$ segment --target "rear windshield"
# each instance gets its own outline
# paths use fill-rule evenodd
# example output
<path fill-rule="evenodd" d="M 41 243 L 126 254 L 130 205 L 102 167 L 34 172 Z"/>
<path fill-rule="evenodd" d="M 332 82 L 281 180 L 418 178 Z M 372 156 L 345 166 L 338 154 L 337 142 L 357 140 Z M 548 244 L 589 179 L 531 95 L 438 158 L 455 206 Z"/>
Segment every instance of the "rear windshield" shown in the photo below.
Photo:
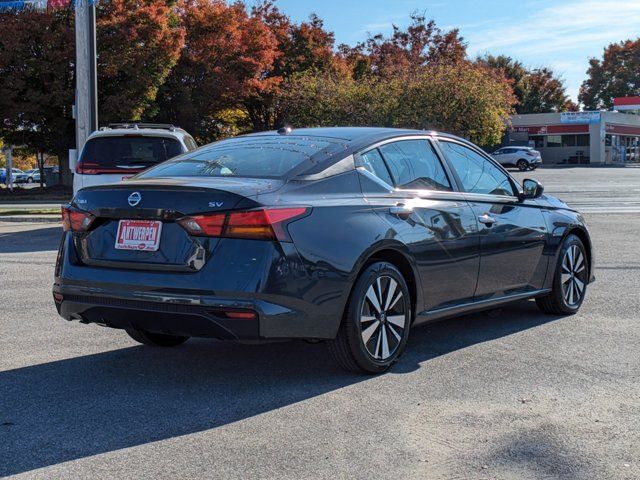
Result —
<path fill-rule="evenodd" d="M 344 141 L 336 139 L 320 137 L 270 136 L 250 136 L 230 139 L 214 143 L 144 172 L 138 178 L 186 176 L 211 177 L 235 177 L 280 178 L 310 160 L 312 164 L 344 149 Z"/>
<path fill-rule="evenodd" d="M 180 144 L 176 139 L 165 137 L 139 136 L 105 136 L 88 140 L 84 149 L 81 160 L 83 164 L 103 168 L 144 168 L 164 161 L 180 154 L 181 150 Z"/>

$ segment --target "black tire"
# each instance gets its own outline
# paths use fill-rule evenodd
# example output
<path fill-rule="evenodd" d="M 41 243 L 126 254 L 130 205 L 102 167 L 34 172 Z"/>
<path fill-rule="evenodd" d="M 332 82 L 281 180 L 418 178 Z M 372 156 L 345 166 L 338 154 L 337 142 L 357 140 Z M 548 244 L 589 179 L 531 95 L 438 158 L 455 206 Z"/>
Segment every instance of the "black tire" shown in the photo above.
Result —
<path fill-rule="evenodd" d="M 182 344 L 187 341 L 189 337 L 155 333 L 149 332 L 145 330 L 135 329 L 127 329 L 126 332 L 131 338 L 142 344 L 150 346 L 161 347 L 174 347 Z"/>
<path fill-rule="evenodd" d="M 327 342 L 329 350 L 339 365 L 346 370 L 357 373 L 376 374 L 386 371 L 396 362 L 403 352 L 407 342 L 412 318 L 410 293 L 404 278 L 395 266 L 387 262 L 376 262 L 367 266 L 357 279 L 350 297 L 336 339 Z"/>
<path fill-rule="evenodd" d="M 521 171 L 526 171 L 529 167 L 529 163 L 524 159 L 519 159 L 516 163 L 516 167 Z"/>
<path fill-rule="evenodd" d="M 28 177 L 27 179 L 27 183 L 33 183 L 34 181 L 35 180 L 31 177 Z"/>
<path fill-rule="evenodd" d="M 576 313 L 579 309 L 586 295 L 590 272 L 585 248 L 582 242 L 577 236 L 570 234 L 564 240 L 558 258 L 553 278 L 552 291 L 543 297 L 536 298 L 536 302 L 540 310 L 545 314 L 562 315 L 568 315 Z M 570 257 L 573 257 L 573 266 L 568 263 Z M 574 257 L 573 252 L 578 252 Z"/>

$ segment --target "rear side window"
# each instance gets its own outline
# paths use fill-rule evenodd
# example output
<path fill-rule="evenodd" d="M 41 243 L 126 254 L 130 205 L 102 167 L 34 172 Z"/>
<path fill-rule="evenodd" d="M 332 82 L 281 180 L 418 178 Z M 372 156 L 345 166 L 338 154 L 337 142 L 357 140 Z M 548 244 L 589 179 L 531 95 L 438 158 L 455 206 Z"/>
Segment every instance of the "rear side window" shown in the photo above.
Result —
<path fill-rule="evenodd" d="M 112 169 L 119 169 L 144 168 L 167 160 L 182 153 L 181 144 L 173 138 L 163 137 L 139 136 L 107 136 L 98 137 L 88 140 L 83 151 L 81 162 L 85 168 Z"/>
<path fill-rule="evenodd" d="M 388 184 L 389 185 L 393 185 L 393 181 L 382 157 L 380 153 L 376 148 L 361 155 L 362 163 L 365 169 Z"/>
<path fill-rule="evenodd" d="M 412 189 L 451 190 L 451 186 L 444 169 L 430 143 L 426 140 L 403 140 L 383 145 L 379 148 L 391 172 L 396 186 L 400 188 Z"/>
<path fill-rule="evenodd" d="M 140 175 L 140 178 L 184 176 L 215 177 L 238 177 L 279 178 L 306 163 L 310 166 L 344 150 L 344 144 L 336 139 L 319 137 L 257 135 L 230 139 L 214 143 L 149 170 Z M 341 158 L 336 156 L 336 161 Z"/>
<path fill-rule="evenodd" d="M 184 142 L 188 150 L 189 151 L 194 150 L 197 148 L 197 144 L 196 143 L 192 137 L 186 136 L 188 137 L 184 137 Z"/>
<path fill-rule="evenodd" d="M 457 174 L 466 192 L 507 196 L 514 196 L 514 191 L 507 174 L 481 155 L 469 148 L 459 144 L 446 141 L 440 140 L 440 144 L 444 154 Z"/>

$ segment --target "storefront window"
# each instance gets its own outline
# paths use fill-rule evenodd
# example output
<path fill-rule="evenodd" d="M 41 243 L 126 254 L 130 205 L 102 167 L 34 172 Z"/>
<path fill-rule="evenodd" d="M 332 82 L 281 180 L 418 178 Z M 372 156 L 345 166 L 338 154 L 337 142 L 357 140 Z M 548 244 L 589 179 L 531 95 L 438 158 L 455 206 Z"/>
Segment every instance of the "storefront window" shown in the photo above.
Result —
<path fill-rule="evenodd" d="M 548 135 L 547 138 L 547 147 L 561 147 L 562 145 L 562 136 L 560 135 Z"/>
<path fill-rule="evenodd" d="M 590 145 L 590 137 L 587 133 L 586 135 L 576 135 L 576 145 L 579 146 L 585 146 L 585 147 Z"/>
<path fill-rule="evenodd" d="M 576 135 L 563 135 L 562 137 L 561 135 L 562 141 L 562 147 L 572 147 L 576 146 Z"/>
<path fill-rule="evenodd" d="M 544 137 L 542 136 L 529 136 L 529 140 L 530 142 L 534 142 L 534 148 L 543 148 L 544 146 Z"/>

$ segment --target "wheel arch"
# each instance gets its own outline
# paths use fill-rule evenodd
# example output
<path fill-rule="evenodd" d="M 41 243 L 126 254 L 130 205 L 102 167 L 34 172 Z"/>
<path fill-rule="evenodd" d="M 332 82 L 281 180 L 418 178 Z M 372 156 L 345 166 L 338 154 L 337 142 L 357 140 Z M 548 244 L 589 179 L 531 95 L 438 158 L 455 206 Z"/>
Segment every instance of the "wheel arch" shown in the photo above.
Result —
<path fill-rule="evenodd" d="M 412 257 L 404 244 L 395 244 L 380 245 L 376 248 L 365 253 L 358 264 L 349 294 L 351 295 L 357 279 L 365 268 L 377 261 L 384 261 L 392 264 L 399 270 L 408 286 L 411 298 L 411 306 L 413 319 L 415 316 L 418 308 L 422 303 L 422 288 L 417 267 Z"/>
<path fill-rule="evenodd" d="M 572 234 L 578 237 L 582 242 L 585 248 L 586 253 L 587 257 L 588 273 L 588 278 L 591 279 L 593 275 L 593 254 L 591 240 L 589 235 L 586 230 L 578 226 L 574 226 L 567 229 L 563 236 L 562 241 L 564 241 L 568 236 Z"/>

